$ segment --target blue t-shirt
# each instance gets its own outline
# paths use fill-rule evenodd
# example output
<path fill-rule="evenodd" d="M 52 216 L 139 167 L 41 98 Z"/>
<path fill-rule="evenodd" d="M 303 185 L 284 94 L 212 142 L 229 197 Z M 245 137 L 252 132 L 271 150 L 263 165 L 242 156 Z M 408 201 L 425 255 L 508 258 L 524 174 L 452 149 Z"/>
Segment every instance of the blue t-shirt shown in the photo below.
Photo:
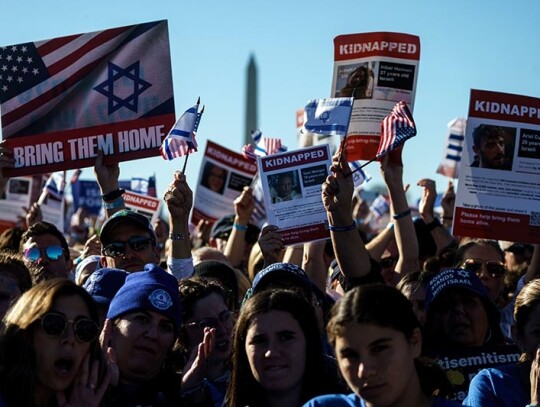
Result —
<path fill-rule="evenodd" d="M 304 404 L 303 407 L 366 407 L 364 400 L 354 393 L 348 395 L 340 394 L 326 395 L 317 397 Z M 436 397 L 430 407 L 458 407 L 462 405 L 454 401 L 448 400 L 442 398 Z"/>
<path fill-rule="evenodd" d="M 467 397 L 463 400 L 463 405 L 470 406 L 495 407 L 503 407 L 526 406 L 530 401 L 530 397 L 528 391 L 519 379 L 519 369 L 517 364 L 498 366 L 497 368 L 489 368 L 481 370 L 471 381 Z"/>

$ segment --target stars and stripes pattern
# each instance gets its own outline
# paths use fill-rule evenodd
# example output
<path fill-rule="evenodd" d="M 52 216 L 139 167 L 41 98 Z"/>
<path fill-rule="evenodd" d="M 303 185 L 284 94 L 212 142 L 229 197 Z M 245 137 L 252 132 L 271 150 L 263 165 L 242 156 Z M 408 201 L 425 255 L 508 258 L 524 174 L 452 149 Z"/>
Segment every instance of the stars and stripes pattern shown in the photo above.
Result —
<path fill-rule="evenodd" d="M 247 144 L 242 147 L 242 156 L 248 160 L 253 163 L 256 163 L 257 159 L 257 155 L 256 155 L 254 147 L 250 144 Z"/>
<path fill-rule="evenodd" d="M 251 135 L 255 145 L 254 151 L 257 156 L 265 156 L 287 151 L 287 147 L 283 145 L 281 139 L 277 138 L 270 138 L 262 135 L 262 133 L 260 130 L 256 130 Z"/>
<path fill-rule="evenodd" d="M 48 114 L 53 112 L 72 95 L 72 93 L 116 52 L 149 31 L 161 22 L 155 22 L 133 26 L 128 26 L 97 32 L 74 35 L 47 40 L 0 47 L 0 101 L 2 113 L 2 127 L 4 139 L 17 134 L 34 125 L 39 120 L 44 120 Z"/>
<path fill-rule="evenodd" d="M 354 99 L 352 98 L 329 98 L 325 99 L 316 99 L 308 101 L 304 111 L 304 128 L 309 132 L 327 135 L 336 135 L 345 137 L 348 130 Z"/>
<path fill-rule="evenodd" d="M 171 160 L 197 151 L 197 145 L 195 137 L 197 128 L 199 123 L 202 112 L 198 113 L 199 102 L 187 110 L 182 114 L 163 141 L 160 151 L 162 156 L 165 160 Z"/>
<path fill-rule="evenodd" d="M 394 150 L 410 138 L 416 135 L 416 127 L 411 112 L 404 101 L 401 101 L 396 104 L 389 115 L 382 121 L 381 128 L 381 134 L 378 151 L 375 157 L 379 158 Z"/>

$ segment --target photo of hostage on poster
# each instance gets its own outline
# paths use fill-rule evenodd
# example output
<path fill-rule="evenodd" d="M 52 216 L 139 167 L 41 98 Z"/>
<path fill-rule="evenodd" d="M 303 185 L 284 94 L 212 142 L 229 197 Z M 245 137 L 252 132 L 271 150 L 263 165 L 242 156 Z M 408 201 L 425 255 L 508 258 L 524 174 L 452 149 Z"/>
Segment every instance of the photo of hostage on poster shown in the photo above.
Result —
<path fill-rule="evenodd" d="M 410 34 L 386 32 L 371 32 L 336 36 L 334 40 L 334 68 L 331 92 L 332 97 L 354 97 L 354 102 L 347 135 L 347 149 L 349 161 L 368 160 L 374 157 L 379 147 L 381 121 L 388 115 L 398 101 L 405 101 L 413 113 L 417 82 L 420 54 L 420 38 Z"/>
<path fill-rule="evenodd" d="M 239 153 L 228 149 L 208 140 L 201 164 L 198 183 L 195 192 L 191 223 L 195 225 L 202 219 L 208 220 L 212 223 L 223 216 L 230 215 L 234 206 L 233 202 L 240 194 L 245 186 L 250 185 L 257 171 L 256 165 L 245 158 Z"/>
<path fill-rule="evenodd" d="M 286 245 L 296 244 L 329 238 L 326 213 L 321 198 L 321 188 L 329 173 L 331 158 L 329 144 L 317 146 L 258 158 L 258 163 L 269 224 L 279 227 L 279 231 Z"/>
<path fill-rule="evenodd" d="M 540 244 L 540 209 L 538 205 L 540 198 L 540 99 L 524 96 L 477 90 L 472 90 L 471 95 L 457 192 L 453 235 L 533 243 Z"/>

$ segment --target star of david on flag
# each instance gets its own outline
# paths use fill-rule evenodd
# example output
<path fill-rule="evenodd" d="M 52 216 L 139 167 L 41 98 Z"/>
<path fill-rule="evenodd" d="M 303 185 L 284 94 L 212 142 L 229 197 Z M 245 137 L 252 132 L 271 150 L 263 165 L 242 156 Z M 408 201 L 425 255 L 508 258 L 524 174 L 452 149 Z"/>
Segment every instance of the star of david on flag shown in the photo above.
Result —
<path fill-rule="evenodd" d="M 309 132 L 327 135 L 331 135 L 346 136 L 349 124 L 354 99 L 352 98 L 337 98 L 317 99 L 309 100 L 304 110 L 304 128 Z"/>
<path fill-rule="evenodd" d="M 404 101 L 401 101 L 396 104 L 388 116 L 382 121 L 381 128 L 381 134 L 379 146 L 376 157 L 379 158 L 394 150 L 410 138 L 416 135 L 417 133 L 414 121 L 411 112 Z"/>
<path fill-rule="evenodd" d="M 197 145 L 195 137 L 200 120 L 203 111 L 198 112 L 199 102 L 197 104 L 185 111 L 176 122 L 164 140 L 160 149 L 162 157 L 166 160 L 171 160 L 197 151 Z"/>

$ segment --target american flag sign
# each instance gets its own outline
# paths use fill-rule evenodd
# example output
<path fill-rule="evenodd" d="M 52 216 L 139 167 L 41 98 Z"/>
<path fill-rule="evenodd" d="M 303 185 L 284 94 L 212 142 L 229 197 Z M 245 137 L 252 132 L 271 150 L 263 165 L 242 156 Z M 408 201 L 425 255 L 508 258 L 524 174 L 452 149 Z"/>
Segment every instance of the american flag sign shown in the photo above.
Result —
<path fill-rule="evenodd" d="M 411 112 L 404 101 L 401 101 L 396 104 L 388 116 L 382 121 L 381 128 L 381 134 L 379 146 L 376 156 L 378 159 L 403 144 L 408 139 L 416 135 L 416 127 Z"/>

